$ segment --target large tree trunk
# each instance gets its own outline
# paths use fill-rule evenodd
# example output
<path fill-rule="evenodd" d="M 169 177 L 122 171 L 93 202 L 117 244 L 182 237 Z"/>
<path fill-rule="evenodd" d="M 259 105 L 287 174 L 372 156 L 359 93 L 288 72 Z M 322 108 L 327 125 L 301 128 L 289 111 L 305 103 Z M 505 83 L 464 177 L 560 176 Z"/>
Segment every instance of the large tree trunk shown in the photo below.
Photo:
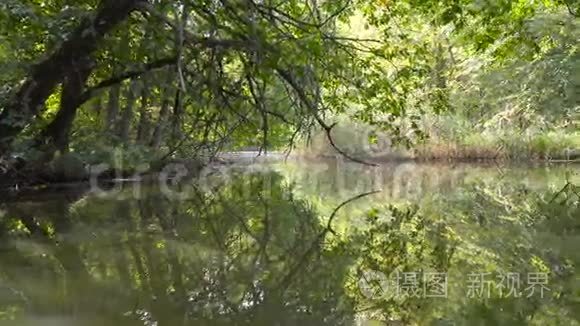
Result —
<path fill-rule="evenodd" d="M 75 63 L 89 60 L 102 38 L 116 26 L 128 18 L 129 14 L 135 9 L 137 4 L 146 0 L 102 0 L 94 17 L 85 19 L 80 25 L 60 47 L 45 59 L 33 66 L 30 73 L 11 100 L 5 105 L 0 115 L 0 156 L 8 152 L 15 137 L 39 114 L 44 103 L 58 84 L 62 82 L 65 77 L 72 74 Z"/>
<path fill-rule="evenodd" d="M 150 124 L 151 119 L 149 115 L 148 109 L 149 105 L 149 91 L 146 76 L 143 76 L 143 83 L 141 91 L 141 104 L 139 114 L 139 122 L 137 130 L 137 142 L 141 144 L 147 144 L 150 134 Z"/>
<path fill-rule="evenodd" d="M 127 103 L 124 109 L 117 129 L 118 133 L 117 134 L 120 140 L 123 145 L 127 145 L 129 142 L 129 138 L 131 129 L 131 125 L 133 118 L 134 114 L 133 109 L 137 92 L 137 82 L 133 81 L 128 88 L 127 93 Z"/>
<path fill-rule="evenodd" d="M 154 130 L 150 146 L 155 149 L 157 149 L 160 147 L 163 136 L 167 126 L 167 120 L 169 115 L 170 97 L 168 88 L 164 93 L 160 111 L 157 123 Z"/>
<path fill-rule="evenodd" d="M 169 116 L 170 111 L 171 89 L 172 89 L 171 84 L 174 77 L 174 72 L 173 68 L 167 70 L 166 74 L 167 78 L 161 89 L 161 95 L 162 99 L 161 103 L 161 107 L 157 121 L 153 133 L 150 144 L 151 148 L 157 149 L 160 147 L 163 137 L 167 128 L 167 124 Z"/>
<path fill-rule="evenodd" d="M 108 96 L 107 112 L 105 118 L 105 124 L 104 129 L 107 136 L 114 135 L 116 126 L 118 121 L 120 109 L 120 102 L 122 83 L 119 82 L 115 84 L 109 89 Z M 117 48 L 119 60 L 130 60 L 131 53 L 129 33 L 125 33 L 121 38 Z M 117 62 L 113 67 L 113 71 L 112 76 L 118 76 L 123 69 Z"/>
<path fill-rule="evenodd" d="M 60 151 L 63 153 L 68 151 L 70 133 L 79 105 L 79 98 L 92 69 L 92 65 L 89 61 L 77 64 L 76 71 L 65 77 L 62 87 L 60 108 L 55 118 L 39 135 L 36 142 L 40 149 L 44 151 L 47 158 L 50 159 L 55 151 Z"/>
<path fill-rule="evenodd" d="M 173 110 L 172 122 L 171 131 L 171 140 L 174 145 L 181 139 L 182 135 L 182 106 L 182 98 L 181 91 L 182 90 L 178 89 L 175 94 Z"/>
<path fill-rule="evenodd" d="M 116 123 L 119 112 L 120 93 L 121 89 L 121 84 L 116 84 L 109 90 L 106 116 L 105 117 L 105 127 L 104 125 L 106 131 L 112 134 L 114 131 L 114 127 Z"/>

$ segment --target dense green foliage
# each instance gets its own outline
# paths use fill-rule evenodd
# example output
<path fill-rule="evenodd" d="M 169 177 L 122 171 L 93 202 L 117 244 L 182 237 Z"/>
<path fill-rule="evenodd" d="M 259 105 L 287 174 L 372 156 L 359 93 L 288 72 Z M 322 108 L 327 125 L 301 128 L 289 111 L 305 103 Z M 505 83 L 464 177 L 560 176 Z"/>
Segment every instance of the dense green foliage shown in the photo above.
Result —
<path fill-rule="evenodd" d="M 378 113 L 378 117 L 365 110 L 364 125 L 349 118 L 360 116 L 355 114 L 341 121 L 335 132 L 336 143 L 355 155 L 370 157 L 392 154 L 394 140 L 416 149 L 400 155 L 429 159 L 578 159 L 580 144 L 580 73 L 578 69 L 580 57 L 577 41 L 580 35 L 580 25 L 575 13 L 552 2 L 505 1 L 473 3 L 468 2 L 446 8 L 447 2 L 418 2 L 412 8 L 405 1 L 392 3 L 388 11 L 372 10 L 374 20 L 387 24 L 376 23 L 369 32 L 354 30 L 353 34 L 369 33 L 388 40 L 386 69 L 394 74 L 408 77 L 412 84 L 405 84 L 408 88 L 398 93 L 407 114 L 388 120 L 387 127 L 402 137 L 398 138 L 375 127 L 377 119 L 383 119 L 392 112 Z M 310 150 L 326 155 L 332 154 L 332 149 L 321 135 L 314 140 Z"/>
<path fill-rule="evenodd" d="M 299 1 L 264 3 L 249 1 L 200 2 L 180 1 L 171 5 L 144 1 L 106 1 L 75 6 L 59 1 L 42 1 L 29 4 L 13 1 L 3 4 L 3 35 L 7 42 L 3 49 L 4 82 L 9 86 L 2 97 L 5 104 L 1 118 L 4 153 L 16 137 L 25 151 L 33 147 L 51 158 L 54 150 L 90 153 L 103 147 L 134 145 L 157 150 L 161 147 L 166 150 L 158 156 L 187 147 L 191 155 L 202 149 L 210 150 L 247 145 L 275 147 L 290 143 L 294 134 L 308 130 L 315 120 L 324 125 L 322 118 L 330 110 L 329 105 L 344 102 L 341 96 L 344 92 L 363 88 L 345 85 L 344 81 L 363 74 L 368 66 L 377 64 L 373 57 L 361 58 L 355 46 L 359 41 L 340 37 L 336 25 L 347 21 L 357 7 L 347 1 L 325 2 L 312 8 L 310 3 Z M 108 29 L 95 36 L 96 45 L 76 52 L 70 50 L 83 40 L 83 35 L 93 33 L 95 16 L 115 20 Z M 384 76 L 376 75 L 364 81 L 381 84 Z M 25 100 L 39 107 L 26 107 Z M 42 76 L 36 75 L 37 71 L 47 72 Z"/>
<path fill-rule="evenodd" d="M 366 123 L 388 132 L 392 140 L 415 144 L 426 135 L 441 136 L 424 126 L 424 120 L 442 112 L 459 112 L 450 118 L 485 128 L 499 119 L 517 120 L 518 126 L 559 127 L 563 119 L 572 122 L 578 109 L 577 5 L 564 1 L 318 1 L 177 1 L 171 3 L 141 0 L 68 2 L 59 0 L 31 1 L 8 0 L 1 3 L 0 26 L 2 41 L 0 56 L 2 91 L 0 95 L 0 153 L 7 159 L 10 153 L 18 153 L 28 161 L 44 163 L 52 160 L 56 152 L 74 151 L 87 161 L 100 160 L 115 148 L 125 148 L 128 156 L 138 161 L 149 161 L 175 155 L 200 156 L 220 150 L 251 146 L 266 149 L 293 146 L 297 139 L 317 127 L 328 135 L 340 115 Z"/>
<path fill-rule="evenodd" d="M 569 166 L 502 170 L 458 165 L 445 168 L 414 163 L 376 167 L 336 160 L 283 164 L 278 172 L 250 166 L 228 168 L 226 164 L 206 164 L 237 149 L 282 150 L 310 141 L 322 154 L 341 155 L 359 163 L 376 157 L 480 159 L 576 159 L 580 157 L 579 111 L 580 107 L 580 2 L 573 0 L 88 0 L 1 0 L 0 11 L 0 323 L 38 318 L 44 325 L 51 317 L 75 318 L 74 324 L 155 325 L 352 325 L 373 321 L 410 325 L 579 325 L 579 181 Z M 485 296 L 468 297 L 465 282 L 473 272 L 495 278 L 515 272 L 523 278 L 540 274 L 546 277 L 546 294 L 522 295 L 528 289 L 506 294 L 497 279 Z M 429 297 L 412 292 L 437 288 L 426 276 L 444 273 L 449 279 L 444 297 Z M 164 172 L 174 162 L 190 171 L 189 179 Z M 95 191 L 96 180 L 112 188 L 108 194 Z M 97 169 L 101 178 L 87 183 L 89 175 Z M 393 293 L 392 287 L 407 286 L 406 293 Z M 157 177 L 172 184 L 147 184 Z M 392 153 L 401 144 L 413 151 Z M 389 286 L 380 277 L 398 277 Z M 116 176 L 136 179 L 110 182 Z M 188 196 L 175 195 L 171 190 L 186 191 Z"/>
<path fill-rule="evenodd" d="M 463 51 L 455 51 L 453 59 L 446 58 L 447 70 L 445 88 L 446 104 L 450 112 L 438 117 L 430 117 L 427 121 L 435 146 L 430 147 L 424 155 L 437 154 L 436 150 L 442 150 L 444 155 L 453 156 L 453 151 L 465 152 L 463 156 L 511 158 L 529 158 L 566 159 L 569 152 L 576 150 L 572 157 L 578 157 L 577 150 L 580 146 L 580 99 L 578 90 L 580 86 L 580 53 L 577 43 L 580 33 L 579 19 L 564 12 L 547 12 L 535 12 L 523 25 L 529 38 L 535 41 L 533 48 L 529 46 L 516 48 L 517 56 L 508 57 L 499 63 L 494 52 L 488 51 L 475 56 Z M 452 149 L 445 149 L 445 144 L 451 144 Z M 505 43 L 496 44 L 501 48 Z"/>

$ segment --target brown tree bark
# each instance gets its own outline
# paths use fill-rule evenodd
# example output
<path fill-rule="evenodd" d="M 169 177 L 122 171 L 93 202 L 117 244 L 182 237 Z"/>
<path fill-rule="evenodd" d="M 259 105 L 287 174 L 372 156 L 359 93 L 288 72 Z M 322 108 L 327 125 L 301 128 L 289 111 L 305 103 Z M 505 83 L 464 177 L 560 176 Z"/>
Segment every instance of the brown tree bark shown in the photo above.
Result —
<path fill-rule="evenodd" d="M 131 125 L 134 115 L 133 109 L 135 102 L 137 92 L 137 81 L 132 81 L 127 91 L 127 103 L 122 113 L 121 119 L 117 128 L 118 132 L 117 134 L 122 144 L 127 145 L 129 141 L 129 138 L 131 129 Z"/>
<path fill-rule="evenodd" d="M 176 144 L 182 136 L 182 112 L 183 114 L 181 90 L 177 89 L 175 94 L 172 119 L 171 126 L 171 140 L 173 144 Z"/>
<path fill-rule="evenodd" d="M 10 101 L 5 105 L 0 114 L 0 157 L 8 152 L 13 141 L 17 136 L 41 111 L 44 103 L 59 83 L 63 81 L 65 77 L 73 74 L 76 62 L 89 61 L 103 37 L 119 24 L 128 18 L 131 12 L 136 9 L 137 4 L 147 0 L 102 0 L 93 17 L 85 19 L 72 33 L 70 37 L 65 41 L 49 56 L 32 67 L 31 72 Z"/>
<path fill-rule="evenodd" d="M 172 90 L 171 84 L 174 77 L 174 72 L 173 68 L 167 70 L 167 78 L 165 82 L 162 87 L 162 91 L 161 96 L 162 96 L 161 107 L 157 121 L 153 133 L 150 144 L 151 148 L 157 149 L 160 147 L 162 140 L 167 128 L 168 121 L 170 110 L 171 89 Z"/>
<path fill-rule="evenodd" d="M 105 118 L 105 127 L 104 125 L 106 131 L 111 133 L 114 131 L 114 127 L 119 113 L 119 106 L 121 87 L 120 83 L 110 88 L 108 100 L 107 105 L 107 110 Z"/>
<path fill-rule="evenodd" d="M 138 143 L 143 144 L 147 144 L 150 134 L 151 117 L 150 117 L 148 109 L 149 105 L 149 91 L 146 76 L 143 76 L 143 84 L 141 90 L 141 103 L 139 113 L 139 123 L 137 129 L 137 134 L 136 139 Z"/>
<path fill-rule="evenodd" d="M 155 149 L 157 149 L 160 147 L 163 136 L 167 126 L 167 121 L 169 114 L 170 99 L 166 91 L 163 98 L 159 115 L 153 134 L 150 146 Z"/>
<path fill-rule="evenodd" d="M 36 140 L 36 145 L 42 149 L 48 159 L 51 159 L 55 151 L 67 152 L 69 147 L 69 139 L 70 133 L 76 114 L 79 104 L 79 99 L 85 84 L 92 70 L 92 62 L 83 62 L 75 65 L 76 70 L 69 75 L 65 76 L 62 86 L 61 98 L 60 103 L 60 108 L 52 122 L 48 124 L 44 130 L 39 134 Z"/>

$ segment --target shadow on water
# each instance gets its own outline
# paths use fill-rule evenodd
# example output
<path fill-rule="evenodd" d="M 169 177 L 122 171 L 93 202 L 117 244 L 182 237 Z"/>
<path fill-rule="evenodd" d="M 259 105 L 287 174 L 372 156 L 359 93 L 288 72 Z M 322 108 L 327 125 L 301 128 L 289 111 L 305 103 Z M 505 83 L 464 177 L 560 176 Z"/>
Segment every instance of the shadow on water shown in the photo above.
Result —
<path fill-rule="evenodd" d="M 489 325 L 580 324 L 579 254 L 576 249 L 580 243 L 580 213 L 576 187 L 558 193 L 569 173 L 566 169 L 420 166 L 383 167 L 379 172 L 348 165 L 286 164 L 271 171 L 238 173 L 223 182 L 188 187 L 188 196 L 172 198 L 155 186 L 140 187 L 138 197 L 131 186 L 103 198 L 90 193 L 76 193 L 0 204 L 0 324 L 15 325 L 342 325 L 364 324 L 374 319 L 378 324 L 440 325 L 463 324 Z M 328 219 L 334 209 L 348 198 L 380 186 L 383 192 L 350 204 L 330 226 Z"/>

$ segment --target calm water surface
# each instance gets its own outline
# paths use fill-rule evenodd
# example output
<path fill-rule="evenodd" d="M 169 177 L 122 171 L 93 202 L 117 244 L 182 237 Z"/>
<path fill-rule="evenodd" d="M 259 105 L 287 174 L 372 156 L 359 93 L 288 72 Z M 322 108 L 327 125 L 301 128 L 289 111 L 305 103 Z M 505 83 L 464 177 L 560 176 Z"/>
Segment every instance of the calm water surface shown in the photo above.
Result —
<path fill-rule="evenodd" d="M 215 172 L 207 179 L 166 185 L 125 184 L 122 188 L 55 193 L 0 200 L 0 325 L 413 325 L 580 325 L 580 214 L 578 192 L 572 185 L 563 189 L 567 182 L 580 184 L 578 166 L 530 166 L 398 164 L 374 168 L 334 161 L 276 163 Z M 344 204 L 351 198 L 370 191 L 380 192 Z"/>

